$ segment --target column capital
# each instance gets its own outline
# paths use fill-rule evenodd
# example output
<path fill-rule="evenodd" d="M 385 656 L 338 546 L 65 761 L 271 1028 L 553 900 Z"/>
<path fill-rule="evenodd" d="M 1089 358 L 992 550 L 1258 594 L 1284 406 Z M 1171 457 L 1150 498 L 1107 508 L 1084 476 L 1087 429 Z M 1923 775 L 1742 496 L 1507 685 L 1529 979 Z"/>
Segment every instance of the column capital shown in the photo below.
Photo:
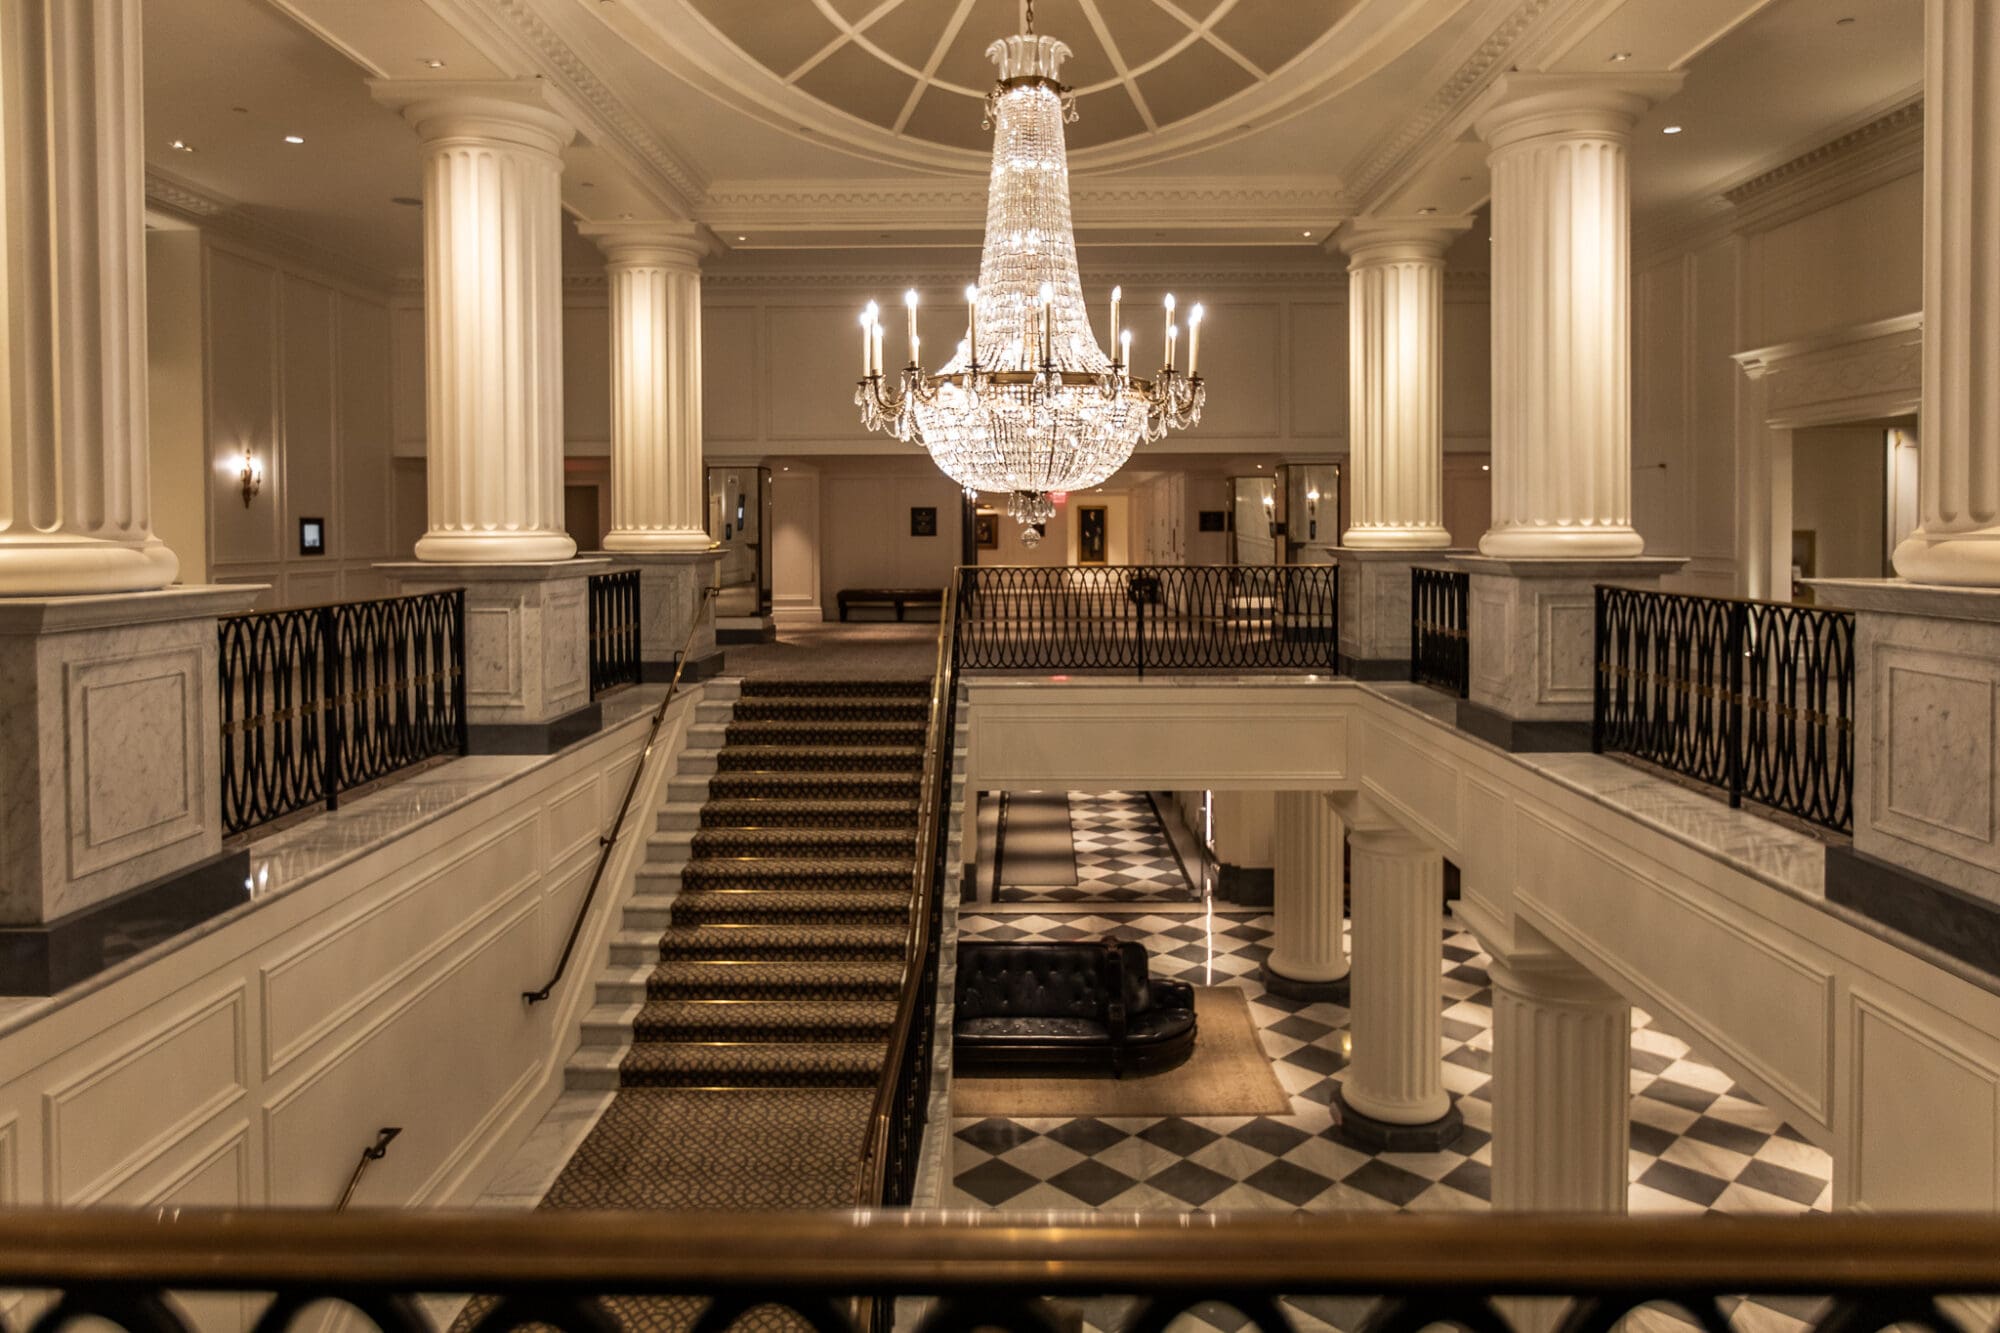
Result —
<path fill-rule="evenodd" d="M 1634 71 L 1621 74 L 1511 73 L 1501 76 L 1482 98 L 1475 112 L 1474 130 L 1494 149 L 1532 138 L 1580 135 L 1624 137 L 1647 108 L 1679 91 L 1686 77 L 1682 71 Z"/>
<path fill-rule="evenodd" d="M 682 271 L 696 271 L 713 250 L 708 233 L 697 223 L 666 220 L 587 222 L 577 224 L 578 234 L 594 241 L 605 255 L 610 267 L 631 266 L 661 267 Z"/>
<path fill-rule="evenodd" d="M 1411 214 L 1407 215 L 1377 215 L 1350 219 L 1339 231 L 1336 241 L 1350 259 L 1350 268 L 1373 264 L 1399 262 L 1432 262 L 1442 264 L 1445 251 L 1475 223 L 1470 215 Z"/>
<path fill-rule="evenodd" d="M 371 79 L 367 83 L 375 101 L 400 113 L 426 144 L 455 139 L 494 141 L 555 155 L 575 137 L 575 127 L 547 103 L 547 85 L 538 79 L 487 80 Z"/>

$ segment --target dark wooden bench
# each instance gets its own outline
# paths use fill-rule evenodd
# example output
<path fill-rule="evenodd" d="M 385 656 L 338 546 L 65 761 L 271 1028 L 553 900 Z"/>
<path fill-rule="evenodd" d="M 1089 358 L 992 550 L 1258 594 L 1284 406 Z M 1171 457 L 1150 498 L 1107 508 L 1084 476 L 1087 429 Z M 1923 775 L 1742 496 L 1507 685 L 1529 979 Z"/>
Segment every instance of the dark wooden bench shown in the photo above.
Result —
<path fill-rule="evenodd" d="M 840 622 L 848 622 L 850 606 L 893 606 L 897 622 L 904 621 L 907 606 L 921 606 L 942 607 L 943 591 L 940 587 L 927 589 L 845 589 L 836 593 Z"/>

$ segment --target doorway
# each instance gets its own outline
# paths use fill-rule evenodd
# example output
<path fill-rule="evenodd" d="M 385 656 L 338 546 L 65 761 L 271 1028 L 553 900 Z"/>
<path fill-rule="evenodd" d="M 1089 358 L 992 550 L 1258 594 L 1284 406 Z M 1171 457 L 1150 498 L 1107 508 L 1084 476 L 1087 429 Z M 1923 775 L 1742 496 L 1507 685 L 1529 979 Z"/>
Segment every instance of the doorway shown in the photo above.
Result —
<path fill-rule="evenodd" d="M 1805 581 L 1814 578 L 1879 578 L 1893 576 L 1891 557 L 1896 543 L 1915 526 L 1917 434 L 1915 417 L 1876 422 L 1807 427 L 1793 431 L 1789 574 L 1792 600 L 1812 602 L 1812 591 Z"/>

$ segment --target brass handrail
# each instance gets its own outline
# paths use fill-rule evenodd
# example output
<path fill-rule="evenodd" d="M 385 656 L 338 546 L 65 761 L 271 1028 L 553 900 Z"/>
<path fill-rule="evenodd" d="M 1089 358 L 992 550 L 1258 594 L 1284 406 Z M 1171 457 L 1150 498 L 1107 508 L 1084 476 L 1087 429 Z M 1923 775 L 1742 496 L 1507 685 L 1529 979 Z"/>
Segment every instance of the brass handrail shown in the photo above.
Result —
<path fill-rule="evenodd" d="M 275 1290 L 672 1292 L 714 1290 L 1088 1293 L 1202 1291 L 1375 1294 L 1413 1290 L 1505 1295 L 1652 1290 L 1823 1294 L 1847 1292 L 1990 1293 L 2000 1289 L 2000 1220 L 1989 1214 L 1848 1214 L 1814 1217 L 1583 1217 L 1522 1214 L 1403 1214 L 1092 1216 L 1038 1222 L 1000 1212 L 973 1218 L 909 1212 L 605 1213 L 463 1211 L 137 1210 L 45 1208 L 0 1211 L 0 1288 L 151 1285 L 174 1290 Z"/>
<path fill-rule="evenodd" d="M 666 694 L 654 712 L 646 742 L 630 777 L 610 832 L 599 837 L 600 851 L 589 886 L 581 902 L 552 975 L 541 989 L 522 992 L 525 1002 L 530 1005 L 547 1000 L 563 976 L 624 825 L 629 808 L 650 757 L 657 743 L 662 724 L 679 687 L 693 639 L 708 603 L 719 592 L 715 586 L 702 589 Z"/>
<path fill-rule="evenodd" d="M 956 616 L 962 570 L 956 570 L 945 590 L 940 616 L 919 802 L 919 821 L 913 875 L 910 940 L 906 953 L 904 979 L 883 1073 L 870 1115 L 858 1176 L 856 1202 L 863 1207 L 882 1205 L 894 1123 L 896 1093 L 906 1049 L 912 1040 L 933 1041 L 934 1032 L 913 1032 L 923 1001 L 924 959 L 930 946 L 933 898 L 941 891 L 937 849 L 946 825 L 938 789 L 942 782 L 947 801 L 954 759 L 943 734 L 956 679 L 952 669 L 956 648 Z"/>
<path fill-rule="evenodd" d="M 386 1156 L 389 1146 L 402 1131 L 400 1127 L 384 1127 L 378 1131 L 375 1141 L 369 1146 L 364 1148 L 336 1206 L 336 1211 L 346 1210 L 370 1164 Z"/>

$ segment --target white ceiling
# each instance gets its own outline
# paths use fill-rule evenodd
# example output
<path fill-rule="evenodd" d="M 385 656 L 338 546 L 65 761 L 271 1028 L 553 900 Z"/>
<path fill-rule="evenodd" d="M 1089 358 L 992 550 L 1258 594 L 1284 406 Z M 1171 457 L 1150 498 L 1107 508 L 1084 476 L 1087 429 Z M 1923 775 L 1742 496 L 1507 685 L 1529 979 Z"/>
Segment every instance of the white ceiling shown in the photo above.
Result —
<path fill-rule="evenodd" d="M 420 210 L 390 201 L 420 194 L 420 151 L 399 117 L 370 98 L 367 78 L 543 78 L 586 125 L 566 157 L 565 206 L 593 221 L 676 212 L 711 224 L 722 247 L 746 251 L 976 244 L 987 171 L 978 135 L 937 129 L 917 111 L 939 97 L 978 131 L 968 32 L 1006 26 L 1017 0 L 202 0 L 146 0 L 147 161 L 243 222 L 389 275 L 421 264 Z M 1667 211 L 1782 161 L 1908 95 L 1921 83 L 1921 0 L 1037 0 L 1038 26 L 1078 48 L 1068 73 L 1084 91 L 1071 159 L 1080 241 L 1093 245 L 1319 245 L 1354 208 L 1473 210 L 1487 195 L 1483 153 L 1456 118 L 1495 55 L 1524 68 L 1607 70 L 1612 53 L 1633 52 L 1625 68 L 1686 68 L 1686 86 L 1642 123 L 1631 166 L 1636 213 Z M 1235 73 L 1187 76 L 1173 95 L 1149 93 L 1177 60 L 1223 58 Z M 593 263 L 589 246 L 571 238 L 573 262 Z M 842 77 L 809 77 L 838 58 Z M 733 16 L 755 11 L 767 34 Z"/>

